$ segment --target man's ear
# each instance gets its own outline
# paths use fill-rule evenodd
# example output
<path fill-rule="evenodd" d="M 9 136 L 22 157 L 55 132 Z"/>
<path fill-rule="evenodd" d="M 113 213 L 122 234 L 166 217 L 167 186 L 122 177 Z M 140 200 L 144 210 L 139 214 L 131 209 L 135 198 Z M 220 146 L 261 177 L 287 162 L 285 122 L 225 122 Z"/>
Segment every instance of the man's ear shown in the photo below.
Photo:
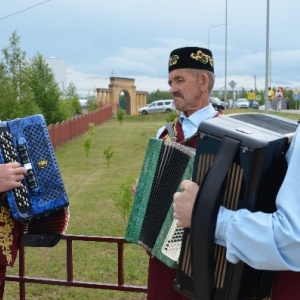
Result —
<path fill-rule="evenodd" d="M 208 75 L 205 73 L 201 73 L 199 76 L 199 81 L 201 88 L 202 92 L 203 91 L 208 89 L 209 81 Z"/>

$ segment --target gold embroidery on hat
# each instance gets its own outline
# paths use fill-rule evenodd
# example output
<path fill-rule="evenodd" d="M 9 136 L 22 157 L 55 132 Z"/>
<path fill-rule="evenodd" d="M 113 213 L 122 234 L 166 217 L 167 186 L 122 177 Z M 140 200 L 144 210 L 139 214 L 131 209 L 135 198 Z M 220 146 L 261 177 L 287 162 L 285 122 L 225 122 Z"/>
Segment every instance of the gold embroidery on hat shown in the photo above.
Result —
<path fill-rule="evenodd" d="M 3 254 L 6 258 L 8 264 L 10 264 L 12 260 L 12 255 L 11 250 L 10 248 L 13 243 L 13 236 L 12 231 L 14 226 L 14 222 L 11 218 L 10 213 L 8 209 L 2 206 L 0 206 L 0 223 L 2 223 L 0 226 L 1 230 L 0 231 L 0 247 L 2 248 L 2 252 Z"/>
<path fill-rule="evenodd" d="M 199 50 L 195 53 L 197 54 L 193 53 L 190 56 L 191 58 L 201 62 L 204 64 L 210 63 L 209 64 L 212 66 L 210 67 L 214 67 L 214 65 L 212 57 L 204 53 L 200 50 Z"/>
<path fill-rule="evenodd" d="M 171 67 L 173 65 L 177 64 L 179 57 L 178 55 L 173 55 L 173 56 L 169 58 L 169 66 Z"/>

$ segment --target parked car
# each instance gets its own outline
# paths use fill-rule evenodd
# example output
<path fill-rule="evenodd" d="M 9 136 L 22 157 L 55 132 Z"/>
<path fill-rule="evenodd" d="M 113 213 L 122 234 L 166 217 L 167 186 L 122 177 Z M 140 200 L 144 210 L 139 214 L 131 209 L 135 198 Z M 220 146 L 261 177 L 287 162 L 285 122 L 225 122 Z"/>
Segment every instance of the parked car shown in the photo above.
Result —
<path fill-rule="evenodd" d="M 215 110 L 224 110 L 225 108 L 225 102 L 222 102 L 219 98 L 210 96 L 209 98 L 211 103 L 213 106 Z"/>
<path fill-rule="evenodd" d="M 164 100 L 158 100 L 151 103 L 144 107 L 139 108 L 139 113 L 143 115 L 151 114 L 156 113 L 168 113 L 172 111 L 176 111 L 176 110 L 173 99 L 168 99 Z"/>
<path fill-rule="evenodd" d="M 253 101 L 252 106 L 253 109 L 259 109 L 259 102 L 257 101 Z"/>
<path fill-rule="evenodd" d="M 247 99 L 245 98 L 241 98 L 237 99 L 234 103 L 234 108 L 249 108 L 249 103 Z"/>

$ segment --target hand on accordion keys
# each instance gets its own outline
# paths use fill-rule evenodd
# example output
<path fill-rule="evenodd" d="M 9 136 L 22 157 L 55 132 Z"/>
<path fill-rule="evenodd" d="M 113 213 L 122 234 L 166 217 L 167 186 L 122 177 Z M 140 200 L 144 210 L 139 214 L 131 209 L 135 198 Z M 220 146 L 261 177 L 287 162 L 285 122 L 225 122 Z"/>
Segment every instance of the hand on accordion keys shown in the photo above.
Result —
<path fill-rule="evenodd" d="M 17 162 L 8 162 L 10 163 L 0 164 L 0 192 L 3 192 L 22 186 L 21 180 L 22 181 L 23 180 L 26 173 L 26 169 L 25 168 L 20 166 L 21 165 Z"/>
<path fill-rule="evenodd" d="M 177 225 L 178 227 L 182 227 L 189 228 L 191 225 L 191 217 L 194 204 L 195 200 L 199 187 L 195 182 L 188 180 L 184 180 L 181 184 L 181 189 L 184 191 L 175 193 L 173 198 L 174 200 L 173 205 L 174 211 L 173 216 L 177 221 Z"/>

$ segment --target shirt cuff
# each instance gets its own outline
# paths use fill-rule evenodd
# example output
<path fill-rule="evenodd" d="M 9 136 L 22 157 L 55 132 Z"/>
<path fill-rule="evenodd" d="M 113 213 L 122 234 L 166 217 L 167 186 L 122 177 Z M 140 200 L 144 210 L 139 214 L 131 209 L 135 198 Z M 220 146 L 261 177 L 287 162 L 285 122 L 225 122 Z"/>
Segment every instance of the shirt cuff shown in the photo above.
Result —
<path fill-rule="evenodd" d="M 226 235 L 229 224 L 230 221 L 234 212 L 234 211 L 229 210 L 221 206 L 219 210 L 216 227 L 215 236 L 215 242 L 218 244 L 226 247 Z"/>

